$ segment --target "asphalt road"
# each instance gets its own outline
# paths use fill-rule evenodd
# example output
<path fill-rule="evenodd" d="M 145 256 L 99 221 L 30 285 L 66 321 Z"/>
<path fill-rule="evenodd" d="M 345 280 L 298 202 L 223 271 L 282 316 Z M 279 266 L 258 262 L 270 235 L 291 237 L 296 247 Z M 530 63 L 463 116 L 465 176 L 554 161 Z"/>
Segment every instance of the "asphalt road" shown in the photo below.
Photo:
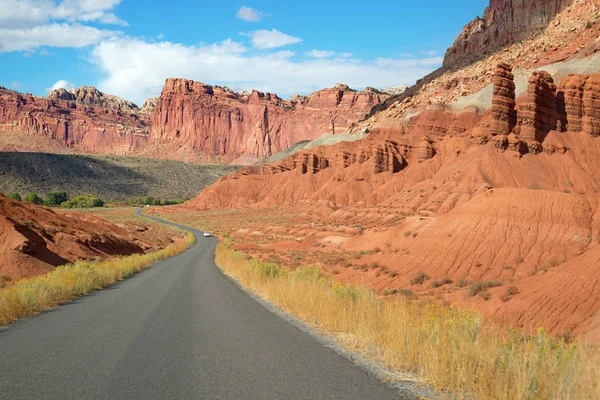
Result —
<path fill-rule="evenodd" d="M 226 278 L 214 264 L 215 238 L 202 238 L 202 232 L 194 231 L 198 242 L 184 253 L 159 263 L 120 283 L 34 317 L 22 320 L 0 330 L 0 399 L 399 399 L 396 392 L 292 324 L 269 311 Z"/>

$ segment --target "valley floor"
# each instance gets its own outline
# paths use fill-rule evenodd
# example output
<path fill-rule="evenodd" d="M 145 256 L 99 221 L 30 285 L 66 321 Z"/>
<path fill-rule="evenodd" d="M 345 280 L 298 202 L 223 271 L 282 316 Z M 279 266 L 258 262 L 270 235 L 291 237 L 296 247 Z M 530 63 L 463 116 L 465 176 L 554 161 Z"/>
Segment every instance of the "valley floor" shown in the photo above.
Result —
<path fill-rule="evenodd" d="M 508 253 L 506 261 L 499 261 L 503 267 L 493 269 L 489 259 L 482 258 L 473 262 L 462 260 L 479 251 L 477 247 L 486 237 L 465 237 L 461 229 L 447 235 L 441 230 L 447 241 L 438 241 L 439 246 L 453 244 L 458 249 L 452 249 L 441 263 L 449 269 L 436 268 L 436 244 L 430 241 L 423 242 L 442 217 L 408 216 L 385 207 L 363 208 L 359 210 L 322 208 L 309 206 L 216 210 L 200 212 L 178 207 L 151 208 L 149 212 L 171 220 L 211 231 L 233 250 L 237 250 L 259 260 L 276 263 L 294 269 L 308 265 L 316 265 L 327 275 L 340 282 L 362 285 L 375 289 L 382 297 L 397 298 L 409 294 L 420 299 L 429 299 L 443 305 L 456 304 L 465 309 L 475 308 L 487 318 L 506 326 L 533 333 L 540 327 L 544 327 L 555 336 L 568 337 L 579 336 L 582 340 L 597 343 L 600 318 L 595 306 L 599 291 L 594 286 L 594 258 L 599 255 L 597 246 L 593 245 L 582 255 L 582 263 L 557 259 L 531 269 L 524 260 L 511 264 Z M 451 268 L 459 262 L 469 264 L 470 268 Z M 429 267 L 418 260 L 435 260 Z M 577 265 L 577 274 L 571 272 L 571 265 Z M 592 277 L 585 278 L 588 270 Z"/>

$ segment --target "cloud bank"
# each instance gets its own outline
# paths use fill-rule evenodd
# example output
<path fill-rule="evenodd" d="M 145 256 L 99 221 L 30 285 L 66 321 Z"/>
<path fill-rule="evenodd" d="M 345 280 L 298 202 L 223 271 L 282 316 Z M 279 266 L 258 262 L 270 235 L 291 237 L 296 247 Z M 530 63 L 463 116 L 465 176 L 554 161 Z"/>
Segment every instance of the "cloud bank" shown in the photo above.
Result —
<path fill-rule="evenodd" d="M 442 64 L 442 57 L 406 60 L 382 58 L 370 61 L 347 57 L 341 57 L 293 60 L 294 53 L 290 51 L 281 51 L 263 54 L 230 39 L 218 43 L 194 46 L 168 42 L 148 42 L 138 38 L 114 38 L 100 42 L 92 51 L 92 59 L 107 77 L 98 84 L 101 90 L 142 104 L 146 97 L 159 95 L 165 79 L 169 77 L 181 77 L 212 84 L 226 85 L 235 90 L 250 90 L 254 88 L 286 96 L 296 93 L 308 93 L 326 87 L 332 87 L 336 82 L 346 83 L 352 87 L 361 88 L 366 86 L 385 87 L 412 83 Z"/>
<path fill-rule="evenodd" d="M 120 31 L 97 28 L 86 24 L 92 22 L 103 24 L 127 26 L 127 23 L 119 18 L 111 11 L 122 0 L 64 0 L 58 3 L 51 0 L 0 0 L 0 52 L 23 51 L 32 51 L 42 46 L 77 48 L 95 44 L 108 37 L 119 35 Z"/>

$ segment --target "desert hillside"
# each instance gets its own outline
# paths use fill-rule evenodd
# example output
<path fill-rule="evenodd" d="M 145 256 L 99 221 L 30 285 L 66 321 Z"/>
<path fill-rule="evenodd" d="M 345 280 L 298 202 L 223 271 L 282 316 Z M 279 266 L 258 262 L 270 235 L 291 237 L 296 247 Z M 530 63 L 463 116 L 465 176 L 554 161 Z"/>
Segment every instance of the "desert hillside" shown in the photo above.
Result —
<path fill-rule="evenodd" d="M 138 240 L 142 237 L 138 234 L 101 219 L 87 214 L 58 213 L 50 209 L 20 202 L 9 199 L 0 194 L 0 275 L 7 277 L 12 281 L 43 274 L 52 271 L 55 267 L 80 260 L 93 260 L 110 256 L 123 256 L 143 252 L 150 248 L 149 242 Z"/>
<path fill-rule="evenodd" d="M 221 179 L 178 212 L 202 211 L 215 228 L 227 233 L 239 248 L 255 255 L 293 265 L 315 262 L 340 279 L 394 292 L 408 289 L 422 296 L 476 307 L 488 316 L 512 326 L 531 328 L 542 324 L 557 334 L 565 331 L 600 338 L 599 244 L 600 132 L 598 101 L 600 97 L 599 9 L 596 1 L 566 2 L 524 2 L 532 7 L 528 15 L 512 2 L 491 2 L 477 35 L 470 23 L 447 54 L 449 64 L 460 42 L 463 53 L 478 53 L 488 25 L 499 27 L 490 55 L 467 65 L 436 72 L 402 95 L 390 99 L 368 118 L 350 129 L 369 133 L 364 139 L 292 152 L 291 156 L 261 167 L 249 167 Z M 507 8 L 527 18 L 510 22 L 500 13 Z M 248 224 L 228 218 L 231 209 L 239 209 L 240 219 L 247 212 Z"/>
<path fill-rule="evenodd" d="M 123 201 L 135 197 L 149 196 L 164 200 L 173 200 L 191 198 L 204 188 L 213 183 L 220 177 L 235 171 L 239 167 L 223 165 L 204 165 L 168 160 L 109 155 L 60 154 L 20 152 L 0 152 L 0 193 L 19 193 L 23 197 L 32 192 L 42 196 L 53 191 L 65 191 L 72 195 L 91 193 L 106 201 Z"/>

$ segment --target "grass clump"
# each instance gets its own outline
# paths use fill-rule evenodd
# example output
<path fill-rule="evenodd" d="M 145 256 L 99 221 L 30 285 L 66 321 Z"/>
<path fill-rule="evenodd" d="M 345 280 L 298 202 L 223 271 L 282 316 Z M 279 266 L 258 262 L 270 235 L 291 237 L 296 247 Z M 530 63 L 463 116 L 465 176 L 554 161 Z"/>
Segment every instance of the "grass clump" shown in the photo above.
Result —
<path fill-rule="evenodd" d="M 0 288 L 2 288 L 4 287 L 12 280 L 10 276 L 6 275 L 0 275 Z"/>
<path fill-rule="evenodd" d="M 423 272 L 419 272 L 410 280 L 410 284 L 413 285 L 420 285 L 424 283 L 426 281 L 424 280 L 430 279 L 429 275 Z"/>
<path fill-rule="evenodd" d="M 490 288 L 501 286 L 502 282 L 498 280 L 490 280 L 486 281 L 478 281 L 471 284 L 467 293 L 468 297 L 473 297 Z"/>
<path fill-rule="evenodd" d="M 512 298 L 512 296 L 513 296 L 519 293 L 519 289 L 515 286 L 509 286 L 506 290 L 500 297 L 503 302 L 506 302 Z"/>
<path fill-rule="evenodd" d="M 79 261 L 73 264 L 57 267 L 53 272 L 20 281 L 0 291 L 0 326 L 8 324 L 19 318 L 30 316 L 74 298 L 108 286 L 124 279 L 144 269 L 152 264 L 184 251 L 194 242 L 194 236 L 190 233 L 185 241 L 179 242 L 159 251 L 146 254 L 136 254 L 125 257 L 120 257 L 96 263 L 92 263 Z"/>
<path fill-rule="evenodd" d="M 260 271 L 272 271 L 272 267 L 257 267 L 254 261 L 249 261 L 240 253 L 231 251 L 219 244 L 215 261 L 226 274 L 236 279 L 244 286 L 298 318 L 338 338 L 342 344 L 375 358 L 393 370 L 411 372 L 437 389 L 446 391 L 454 398 L 513 400 L 522 399 L 583 399 L 600 398 L 600 373 L 596 367 L 598 354 L 583 347 L 576 342 L 553 338 L 542 329 L 531 335 L 509 331 L 490 322 L 484 324 L 481 316 L 473 311 L 416 300 L 409 295 L 389 297 L 392 293 L 403 293 L 401 289 L 387 289 L 380 294 L 389 296 L 384 300 L 368 289 L 342 284 L 321 275 L 317 269 L 300 269 L 293 272 L 271 274 Z"/>

